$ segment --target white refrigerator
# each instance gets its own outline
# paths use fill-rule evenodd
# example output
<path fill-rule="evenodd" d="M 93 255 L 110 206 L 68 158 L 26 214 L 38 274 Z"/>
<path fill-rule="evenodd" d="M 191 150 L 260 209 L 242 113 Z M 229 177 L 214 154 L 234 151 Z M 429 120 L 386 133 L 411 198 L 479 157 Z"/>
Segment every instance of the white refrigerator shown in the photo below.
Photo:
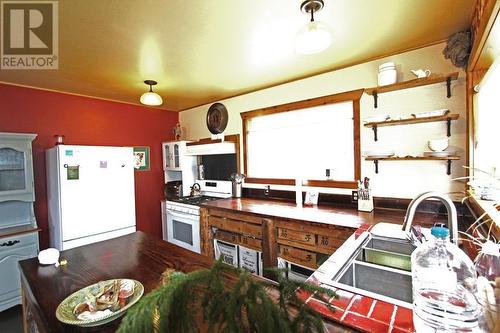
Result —
<path fill-rule="evenodd" d="M 134 172 L 133 148 L 129 147 L 81 146 L 59 145 L 46 151 L 46 163 L 50 246 L 60 250 L 64 250 L 136 232 L 135 207 Z"/>

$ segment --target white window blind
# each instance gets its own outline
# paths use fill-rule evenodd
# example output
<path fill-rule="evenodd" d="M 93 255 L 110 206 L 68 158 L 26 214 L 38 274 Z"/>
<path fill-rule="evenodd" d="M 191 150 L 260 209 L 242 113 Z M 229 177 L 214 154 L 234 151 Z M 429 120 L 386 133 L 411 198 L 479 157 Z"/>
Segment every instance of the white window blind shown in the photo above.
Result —
<path fill-rule="evenodd" d="M 247 176 L 255 178 L 295 179 L 326 180 L 326 169 L 334 169 L 330 178 L 340 181 L 351 181 L 355 179 L 354 172 L 354 146 L 353 101 L 324 105 L 310 108 L 255 117 L 249 120 L 247 124 Z"/>
<path fill-rule="evenodd" d="M 500 155 L 499 151 L 500 135 L 499 125 L 500 121 L 500 60 L 497 60 L 490 68 L 480 84 L 479 91 L 477 95 L 477 106 L 475 109 L 475 138 L 476 146 L 474 152 L 474 167 L 483 170 L 490 173 L 494 167 L 499 175 L 500 170 Z"/>

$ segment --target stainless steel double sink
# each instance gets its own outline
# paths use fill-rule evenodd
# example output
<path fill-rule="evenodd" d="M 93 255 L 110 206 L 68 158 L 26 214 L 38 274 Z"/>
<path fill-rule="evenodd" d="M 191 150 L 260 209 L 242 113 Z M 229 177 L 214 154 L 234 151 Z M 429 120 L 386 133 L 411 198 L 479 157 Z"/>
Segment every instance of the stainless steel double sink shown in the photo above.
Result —
<path fill-rule="evenodd" d="M 377 299 L 382 300 L 408 308 L 412 308 L 412 296 L 411 263 L 410 258 L 411 254 L 415 248 L 409 241 L 401 239 L 378 236 L 368 234 L 365 239 L 361 241 L 359 245 L 355 247 L 346 261 L 336 267 L 333 273 L 333 276 L 329 274 L 328 280 L 322 279 L 321 283 L 344 289 L 355 293 L 365 295 Z"/>

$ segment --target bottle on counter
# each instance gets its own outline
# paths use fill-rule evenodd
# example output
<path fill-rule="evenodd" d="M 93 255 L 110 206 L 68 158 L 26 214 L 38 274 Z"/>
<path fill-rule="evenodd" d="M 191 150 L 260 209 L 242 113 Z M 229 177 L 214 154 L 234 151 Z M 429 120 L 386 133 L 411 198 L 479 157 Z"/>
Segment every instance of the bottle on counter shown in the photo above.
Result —
<path fill-rule="evenodd" d="M 488 240 L 482 244 L 480 252 L 475 261 L 475 267 L 478 275 L 477 290 L 476 297 L 480 306 L 481 310 L 479 325 L 484 331 L 491 332 L 500 332 L 500 248 L 500 244 Z"/>
<path fill-rule="evenodd" d="M 431 232 L 432 238 L 418 247 L 411 256 L 413 295 L 414 325 L 417 332 L 479 332 L 478 326 L 479 306 L 474 296 L 476 285 L 476 272 L 473 262 L 466 254 L 449 240 L 449 230 L 444 227 L 432 227 Z"/>

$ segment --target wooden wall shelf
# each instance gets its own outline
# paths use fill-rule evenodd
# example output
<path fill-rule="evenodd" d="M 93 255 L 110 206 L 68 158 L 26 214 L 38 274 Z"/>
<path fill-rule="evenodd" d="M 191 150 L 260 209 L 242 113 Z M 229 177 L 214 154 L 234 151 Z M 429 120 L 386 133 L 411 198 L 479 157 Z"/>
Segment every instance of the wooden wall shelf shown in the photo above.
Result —
<path fill-rule="evenodd" d="M 442 82 L 446 82 L 447 90 L 447 97 L 450 98 L 451 96 L 451 80 L 458 80 L 458 72 L 452 72 L 454 73 L 442 74 L 434 74 L 428 77 L 424 78 L 418 78 L 406 81 L 388 85 L 364 89 L 366 93 L 374 97 L 374 107 L 377 108 L 378 107 L 378 103 L 377 99 L 379 94 L 394 91 L 407 89 L 427 85 L 434 84 Z"/>
<path fill-rule="evenodd" d="M 447 175 L 451 175 L 451 164 L 452 160 L 458 160 L 461 158 L 458 156 L 434 157 L 420 156 L 406 156 L 404 157 L 365 157 L 365 160 L 370 161 L 374 161 L 375 167 L 375 173 L 378 173 L 378 161 L 411 161 L 413 160 L 418 161 L 447 161 Z"/>
<path fill-rule="evenodd" d="M 389 126 L 404 125 L 420 123 L 436 122 L 443 121 L 447 121 L 447 136 L 450 137 L 451 135 L 451 120 L 455 120 L 459 118 L 459 114 L 445 114 L 447 115 L 418 118 L 409 118 L 397 120 L 390 120 L 379 122 L 371 122 L 363 124 L 366 127 L 371 127 L 374 133 L 374 140 L 377 141 L 378 139 L 378 135 L 377 131 L 378 127 Z"/>

